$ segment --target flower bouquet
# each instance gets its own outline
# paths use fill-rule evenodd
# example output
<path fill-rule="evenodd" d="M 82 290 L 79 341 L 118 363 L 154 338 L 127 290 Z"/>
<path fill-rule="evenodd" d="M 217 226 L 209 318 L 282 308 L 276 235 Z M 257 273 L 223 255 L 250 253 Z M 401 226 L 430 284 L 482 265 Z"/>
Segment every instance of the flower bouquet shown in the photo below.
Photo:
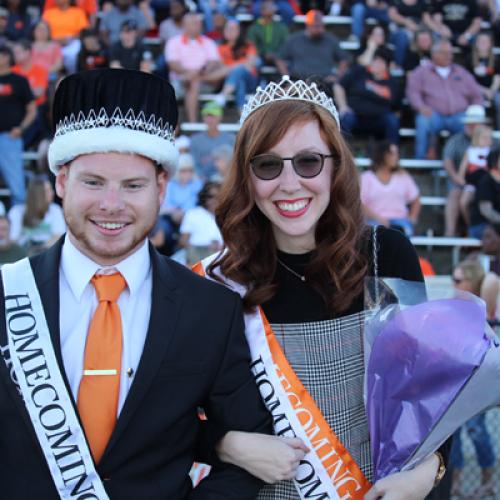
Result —
<path fill-rule="evenodd" d="M 365 400 L 376 480 L 398 471 L 410 469 L 438 448 L 457 429 L 473 416 L 500 402 L 500 391 L 490 381 L 500 380 L 500 345 L 487 323 L 485 304 L 473 295 L 463 292 L 450 298 L 427 300 L 424 285 L 397 279 L 373 279 L 368 280 L 365 291 L 367 315 L 365 326 Z"/>

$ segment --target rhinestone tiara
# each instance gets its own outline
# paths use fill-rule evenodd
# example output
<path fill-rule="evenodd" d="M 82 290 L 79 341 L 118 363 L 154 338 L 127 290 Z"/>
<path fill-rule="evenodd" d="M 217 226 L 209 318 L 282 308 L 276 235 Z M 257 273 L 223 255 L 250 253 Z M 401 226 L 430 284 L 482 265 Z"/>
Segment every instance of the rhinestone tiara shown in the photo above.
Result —
<path fill-rule="evenodd" d="M 276 101 L 289 100 L 300 100 L 309 102 L 321 106 L 331 113 L 340 128 L 339 116 L 337 109 L 332 98 L 328 97 L 327 94 L 319 89 L 316 83 L 309 84 L 302 80 L 292 81 L 288 75 L 284 75 L 279 83 L 271 82 L 263 88 L 259 86 L 254 94 L 243 107 L 240 119 L 240 127 L 248 117 L 248 116 L 261 107 Z"/>

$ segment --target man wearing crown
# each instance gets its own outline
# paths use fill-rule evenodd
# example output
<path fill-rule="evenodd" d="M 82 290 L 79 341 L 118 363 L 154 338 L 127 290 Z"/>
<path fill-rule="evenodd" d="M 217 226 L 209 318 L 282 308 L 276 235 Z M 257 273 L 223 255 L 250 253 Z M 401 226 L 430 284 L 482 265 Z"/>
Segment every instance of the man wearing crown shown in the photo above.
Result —
<path fill-rule="evenodd" d="M 235 293 L 201 278 L 159 254 L 148 244 L 147 235 L 155 222 L 169 177 L 174 173 L 177 159 L 172 136 L 178 118 L 174 91 L 166 81 L 146 73 L 107 69 L 75 74 L 63 80 L 56 91 L 53 113 L 57 133 L 49 151 L 49 165 L 56 177 L 56 191 L 62 199 L 68 231 L 50 250 L 2 269 L 1 289 L 0 358 L 1 498 L 21 500 L 62 498 L 134 500 L 141 499 L 253 499 L 262 483 L 242 469 L 216 461 L 210 476 L 193 489 L 188 473 L 195 460 L 212 458 L 214 445 L 230 430 L 269 432 L 269 418 L 250 373 L 248 346 L 245 342 L 240 299 Z M 207 414 L 210 430 L 198 419 L 199 407 Z"/>

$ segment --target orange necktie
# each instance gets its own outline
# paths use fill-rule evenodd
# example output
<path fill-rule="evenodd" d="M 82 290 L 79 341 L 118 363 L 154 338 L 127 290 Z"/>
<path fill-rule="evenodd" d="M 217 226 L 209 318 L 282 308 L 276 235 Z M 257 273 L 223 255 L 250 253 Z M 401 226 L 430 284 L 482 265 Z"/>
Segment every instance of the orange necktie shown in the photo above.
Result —
<path fill-rule="evenodd" d="M 120 272 L 109 275 L 95 275 L 91 280 L 95 288 L 99 302 L 91 321 L 87 337 L 84 358 L 84 371 L 79 388 L 78 399 L 78 409 L 94 460 L 99 463 L 116 423 L 119 393 L 122 346 L 122 328 L 120 312 L 117 301 L 121 293 L 126 288 L 126 283 Z"/>

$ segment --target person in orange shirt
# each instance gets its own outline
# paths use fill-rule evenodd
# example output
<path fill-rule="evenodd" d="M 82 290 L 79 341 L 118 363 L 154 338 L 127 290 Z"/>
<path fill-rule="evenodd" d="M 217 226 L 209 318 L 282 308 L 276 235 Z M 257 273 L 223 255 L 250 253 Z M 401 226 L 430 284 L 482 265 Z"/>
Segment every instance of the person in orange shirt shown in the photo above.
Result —
<path fill-rule="evenodd" d="M 39 107 L 45 103 L 47 99 L 47 93 L 49 81 L 49 74 L 47 70 L 44 66 L 34 63 L 31 53 L 32 43 L 27 40 L 20 40 L 13 45 L 14 60 L 16 64 L 12 69 L 15 73 L 19 74 L 27 78 L 30 84 L 31 89 L 36 99 L 36 104 Z"/>
<path fill-rule="evenodd" d="M 89 22 L 85 13 L 81 7 L 71 5 L 71 0 L 55 0 L 56 6 L 45 10 L 42 17 L 49 25 L 54 40 L 58 40 L 62 46 L 64 66 L 69 73 L 76 72 L 76 63 L 77 57 L 81 44 L 79 38 L 81 30 L 89 26 Z"/>
<path fill-rule="evenodd" d="M 34 96 L 37 108 L 37 114 L 35 119 L 31 125 L 25 129 L 22 136 L 25 145 L 28 146 L 40 135 L 47 136 L 50 130 L 47 113 L 47 94 L 49 82 L 49 72 L 44 66 L 34 63 L 31 52 L 32 45 L 29 40 L 19 40 L 13 44 L 13 51 L 15 64 L 12 68 L 13 72 L 25 77 L 28 81 Z"/>
<path fill-rule="evenodd" d="M 75 5 L 80 8 L 84 11 L 88 19 L 91 26 L 94 27 L 96 23 L 98 7 L 96 0 L 76 0 Z M 48 10 L 57 6 L 56 0 L 45 0 L 44 12 Z"/>
<path fill-rule="evenodd" d="M 245 103 L 246 95 L 256 89 L 257 83 L 257 69 L 258 59 L 256 47 L 253 43 L 249 42 L 241 31 L 239 23 L 236 19 L 229 19 L 226 23 L 224 29 L 224 43 L 219 46 L 219 52 L 224 66 L 222 69 L 226 76 L 222 92 L 218 97 L 219 104 L 224 105 L 227 98 L 234 93 L 237 108 L 241 111 Z"/>

